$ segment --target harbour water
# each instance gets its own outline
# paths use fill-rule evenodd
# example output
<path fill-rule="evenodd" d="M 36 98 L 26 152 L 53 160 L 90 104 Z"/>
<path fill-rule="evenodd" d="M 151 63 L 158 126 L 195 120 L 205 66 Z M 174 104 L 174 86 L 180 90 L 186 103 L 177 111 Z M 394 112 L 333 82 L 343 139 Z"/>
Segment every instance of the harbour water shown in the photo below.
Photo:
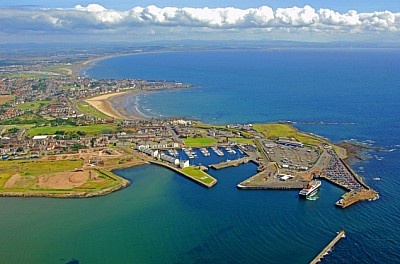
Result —
<path fill-rule="evenodd" d="M 157 166 L 149 165 L 115 171 L 119 175 L 132 180 L 132 186 L 104 197 L 85 199 L 1 198 L 0 203 L 2 234 L 0 238 L 0 263 L 67 263 L 75 260 L 81 263 L 308 263 L 321 251 L 341 227 L 345 227 L 346 235 L 324 259 L 328 263 L 393 263 L 400 259 L 399 245 L 400 233 L 396 228 L 400 220 L 400 184 L 398 179 L 400 142 L 398 135 L 400 127 L 400 117 L 397 105 L 400 99 L 400 52 L 390 50 L 304 51 L 219 51 L 148 54 L 114 58 L 101 61 L 85 72 L 90 76 L 97 78 L 112 78 L 171 79 L 196 85 L 193 89 L 169 91 L 142 95 L 137 98 L 127 99 L 127 111 L 137 99 L 141 111 L 152 116 L 183 116 L 211 123 L 266 122 L 289 120 L 300 122 L 326 122 L 338 124 L 302 124 L 295 127 L 330 138 L 333 142 L 352 139 L 394 151 L 369 152 L 371 158 L 366 161 L 354 163 L 352 167 L 361 174 L 367 183 L 380 193 L 381 198 L 373 202 L 362 202 L 343 210 L 335 207 L 335 203 L 344 191 L 324 181 L 315 201 L 300 200 L 296 191 L 246 191 L 237 189 L 235 185 L 255 173 L 257 168 L 251 163 L 216 171 L 210 170 L 210 174 L 218 179 L 218 184 L 210 189 L 203 188 L 173 172 Z M 373 181 L 374 177 L 380 177 L 381 181 Z"/>

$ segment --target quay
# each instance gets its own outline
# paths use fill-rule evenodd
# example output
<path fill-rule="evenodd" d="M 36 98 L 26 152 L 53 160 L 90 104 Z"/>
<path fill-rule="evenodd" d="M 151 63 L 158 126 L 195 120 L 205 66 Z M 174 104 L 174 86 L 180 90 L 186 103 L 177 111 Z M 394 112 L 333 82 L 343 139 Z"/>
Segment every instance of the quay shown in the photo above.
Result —
<path fill-rule="evenodd" d="M 247 163 L 250 161 L 251 161 L 248 157 L 244 157 L 234 160 L 230 160 L 223 162 L 221 162 L 217 164 L 213 164 L 208 167 L 210 167 L 216 170 L 222 169 L 233 166 L 238 166 L 238 165 Z"/>
<path fill-rule="evenodd" d="M 332 249 L 339 241 L 340 239 L 345 237 L 345 232 L 343 228 L 342 228 L 333 240 L 310 262 L 310 264 L 314 264 L 318 263 L 323 259 L 326 254 L 330 254 L 329 253 Z"/>
<path fill-rule="evenodd" d="M 345 208 L 359 201 L 368 200 L 370 201 L 375 200 L 379 198 L 379 194 L 374 191 L 375 190 L 370 189 L 362 190 L 358 192 L 351 191 L 344 194 L 339 201 L 336 202 L 335 205 L 342 208 Z"/>
<path fill-rule="evenodd" d="M 276 179 L 272 179 L 269 175 L 269 171 L 265 170 L 260 172 L 236 185 L 238 189 L 247 190 L 285 190 L 302 189 L 308 183 L 303 181 L 281 181 Z"/>
<path fill-rule="evenodd" d="M 156 161 L 151 160 L 150 163 L 153 164 L 165 167 L 184 176 L 185 177 L 203 186 L 204 187 L 210 188 L 214 186 L 217 182 L 217 179 L 214 178 L 208 174 L 206 175 L 210 178 L 214 180 L 210 183 L 206 183 L 186 173 L 185 173 L 180 169 L 172 166 L 168 164 L 162 162 Z M 206 174 L 205 171 L 204 174 Z"/>
<path fill-rule="evenodd" d="M 379 198 L 379 194 L 364 183 L 361 177 L 354 172 L 343 160 L 338 157 L 332 152 L 332 157 L 331 162 L 327 168 L 325 173 L 319 176 L 319 177 L 324 179 L 348 191 L 334 204 L 341 208 L 345 208 L 357 202 L 365 200 L 375 200 Z"/>

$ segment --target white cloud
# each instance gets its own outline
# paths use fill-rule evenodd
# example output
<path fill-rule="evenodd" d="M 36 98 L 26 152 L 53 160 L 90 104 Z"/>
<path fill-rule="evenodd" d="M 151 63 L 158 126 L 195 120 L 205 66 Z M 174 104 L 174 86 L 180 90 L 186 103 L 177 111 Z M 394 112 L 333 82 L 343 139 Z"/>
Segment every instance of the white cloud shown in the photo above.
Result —
<path fill-rule="evenodd" d="M 169 7 L 161 8 L 154 6 L 142 7 L 138 6 L 126 11 L 111 10 L 97 4 L 91 4 L 87 6 L 76 5 L 73 9 L 0 9 L 0 32 L 7 33 L 18 33 L 26 31 L 48 33 L 56 32 L 60 34 L 67 33 L 72 34 L 83 33 L 120 32 L 131 32 L 138 29 L 142 31 L 146 28 L 150 30 L 155 27 L 160 28 L 173 32 L 170 28 L 178 26 L 192 32 L 194 27 L 201 31 L 207 30 L 212 32 L 249 30 L 253 31 L 258 29 L 263 35 L 267 32 L 276 32 L 280 33 L 297 31 L 306 32 L 323 32 L 328 33 L 333 32 L 344 33 L 355 32 L 359 34 L 375 32 L 400 32 L 400 13 L 394 13 L 389 11 L 365 13 L 359 13 L 353 10 L 343 13 L 328 9 L 322 9 L 316 10 L 310 6 L 272 9 L 267 6 L 256 8 L 242 9 L 230 7 L 224 8 L 183 8 Z"/>

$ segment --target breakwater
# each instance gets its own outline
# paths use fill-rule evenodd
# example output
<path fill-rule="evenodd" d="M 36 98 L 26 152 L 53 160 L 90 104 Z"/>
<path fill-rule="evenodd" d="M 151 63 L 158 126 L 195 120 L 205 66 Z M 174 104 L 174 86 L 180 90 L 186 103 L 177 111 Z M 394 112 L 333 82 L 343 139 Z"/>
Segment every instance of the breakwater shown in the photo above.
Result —
<path fill-rule="evenodd" d="M 217 182 L 217 180 L 204 172 L 209 178 L 212 178 L 212 182 L 208 183 L 206 183 L 196 178 L 195 177 L 184 172 L 182 170 L 165 163 L 156 161 L 149 161 L 150 163 L 164 167 L 169 169 L 173 171 L 178 173 L 178 174 L 182 175 L 187 178 L 205 187 L 210 188 L 216 184 Z"/>
<path fill-rule="evenodd" d="M 345 233 L 344 229 L 341 229 L 332 241 L 310 262 L 310 264 L 314 264 L 318 263 L 323 259 L 326 254 L 330 254 L 329 253 L 332 249 L 339 241 L 340 239 L 345 237 Z"/>

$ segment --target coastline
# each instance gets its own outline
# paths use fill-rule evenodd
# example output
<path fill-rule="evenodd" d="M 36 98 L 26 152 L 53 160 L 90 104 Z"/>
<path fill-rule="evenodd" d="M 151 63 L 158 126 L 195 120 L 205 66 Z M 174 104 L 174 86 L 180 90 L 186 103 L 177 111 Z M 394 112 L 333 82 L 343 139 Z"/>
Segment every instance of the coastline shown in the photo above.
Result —
<path fill-rule="evenodd" d="M 88 69 L 95 65 L 95 63 L 100 62 L 100 61 L 116 57 L 130 56 L 134 55 L 151 54 L 163 53 L 174 52 L 181 52 L 179 51 L 170 50 L 168 51 L 146 51 L 142 52 L 122 53 L 110 54 L 102 56 L 100 56 L 88 59 L 82 62 L 77 64 L 72 71 L 73 75 L 75 75 L 79 76 L 83 69 Z"/>
<path fill-rule="evenodd" d="M 158 88 L 160 89 L 146 90 L 132 90 L 121 92 L 105 94 L 86 99 L 83 100 L 99 111 L 115 119 L 136 120 L 151 119 L 152 117 L 146 115 L 139 110 L 139 104 L 136 98 L 134 104 L 135 104 L 134 108 L 127 112 L 125 107 L 127 100 L 131 98 L 135 98 L 140 95 L 145 94 L 158 92 L 163 90 L 165 88 Z M 178 52 L 180 51 L 148 51 L 144 52 L 138 52 L 122 54 L 112 54 L 89 59 L 85 61 L 80 63 L 72 70 L 74 75 L 79 76 L 83 69 L 88 69 L 94 66 L 97 62 L 108 59 L 116 57 L 130 56 L 134 55 L 151 54 L 159 53 Z"/>
<path fill-rule="evenodd" d="M 138 96 L 158 91 L 138 90 L 132 90 L 124 93 L 117 94 L 106 99 L 112 109 L 119 115 L 123 117 L 123 119 L 132 120 L 136 120 L 151 119 L 151 117 L 146 115 L 139 110 L 139 103 L 137 99 Z M 128 113 L 126 110 L 126 104 L 129 99 L 135 100 L 133 101 L 134 106 Z M 100 109 L 97 110 L 101 111 Z"/>
<path fill-rule="evenodd" d="M 124 103 L 126 102 L 126 98 L 131 98 L 131 96 L 135 97 L 142 94 L 148 93 L 151 91 L 136 90 L 127 91 L 114 93 L 110 93 L 97 96 L 83 100 L 99 111 L 113 118 L 118 119 L 136 120 L 141 119 L 147 119 L 151 118 L 142 113 L 138 108 L 138 104 L 136 102 L 135 105 L 134 110 L 128 113 L 125 109 Z"/>
<path fill-rule="evenodd" d="M 130 90 L 122 92 L 110 93 L 97 96 L 83 100 L 99 111 L 111 117 L 116 119 L 135 120 L 144 120 L 154 118 L 151 116 L 149 116 L 140 111 L 139 106 L 140 106 L 139 102 L 136 98 L 141 95 L 146 94 L 155 93 L 165 91 L 166 88 L 160 88 L 149 90 Z M 127 112 L 125 107 L 127 102 L 129 103 L 133 103 L 134 107 Z M 169 90 L 173 90 L 180 89 L 182 88 L 167 88 Z"/>
<path fill-rule="evenodd" d="M 124 117 L 117 111 L 114 108 L 110 102 L 109 99 L 116 96 L 122 95 L 128 93 L 126 92 L 120 92 L 116 93 L 110 93 L 101 95 L 87 99 L 83 100 L 87 103 L 98 110 L 99 111 L 113 118 L 120 119 L 124 119 Z"/>
<path fill-rule="evenodd" d="M 123 189 L 129 187 L 132 183 L 131 181 L 123 177 L 117 175 L 112 172 L 115 170 L 120 169 L 131 168 L 144 165 L 149 164 L 149 162 L 141 158 L 136 157 L 133 161 L 120 164 L 112 166 L 108 166 L 101 169 L 109 173 L 119 181 L 116 185 L 110 186 L 103 189 L 96 190 L 92 192 L 85 191 L 79 192 L 73 190 L 69 191 L 65 191 L 54 189 L 47 191 L 30 190 L 23 192 L 13 192 L 9 191 L 5 192 L 0 192 L 0 197 L 13 197 L 36 198 L 40 197 L 45 198 L 90 198 L 95 197 L 104 196 Z"/>

